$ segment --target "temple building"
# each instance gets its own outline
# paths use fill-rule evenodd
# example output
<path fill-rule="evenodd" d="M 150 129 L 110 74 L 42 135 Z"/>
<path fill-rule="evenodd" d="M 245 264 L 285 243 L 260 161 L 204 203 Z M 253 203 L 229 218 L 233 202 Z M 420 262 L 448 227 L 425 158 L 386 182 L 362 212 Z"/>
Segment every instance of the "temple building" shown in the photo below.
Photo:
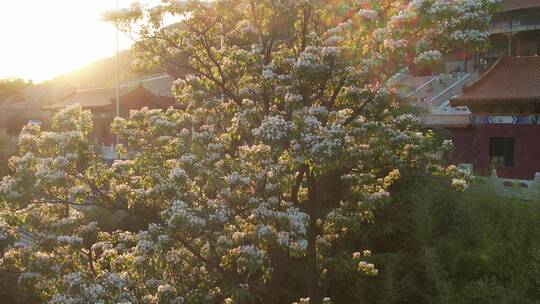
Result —
<path fill-rule="evenodd" d="M 497 176 L 507 178 L 533 180 L 535 172 L 540 172 L 540 56 L 515 57 L 501 56 L 487 72 L 470 85 L 463 88 L 463 95 L 453 98 L 449 101 L 453 107 L 466 106 L 472 114 L 466 119 L 461 119 L 459 124 L 444 127 L 448 129 L 455 148 L 454 163 L 469 165 L 478 175 L 489 175 L 494 168 L 497 172 Z M 444 119 L 437 122 L 442 123 Z"/>
<path fill-rule="evenodd" d="M 504 0 L 501 2 L 502 10 L 493 17 L 492 25 L 490 31 L 490 41 L 491 47 L 489 52 L 484 56 L 489 63 L 493 63 L 500 55 L 517 56 L 529 56 L 540 55 L 540 0 Z"/>
<path fill-rule="evenodd" d="M 70 94 L 45 107 L 46 110 L 55 112 L 68 106 L 78 104 L 84 108 L 91 110 L 94 118 L 93 138 L 96 144 L 109 145 L 113 144 L 117 140 L 111 130 L 111 124 L 116 114 L 116 88 L 111 87 L 109 88 L 97 88 L 77 90 Z M 130 110 L 138 110 L 144 107 L 155 109 L 165 109 L 176 106 L 175 100 L 171 95 L 171 89 L 173 82 L 172 76 L 164 75 L 159 75 L 135 81 L 121 84 L 119 91 L 120 104 L 119 102 L 120 117 L 128 117 Z"/>
<path fill-rule="evenodd" d="M 490 48 L 484 53 L 469 57 L 469 64 L 475 63 L 466 69 L 458 61 L 464 56 L 455 56 L 455 60 L 445 61 L 447 75 L 436 75 L 414 89 L 407 97 L 410 103 L 428 110 L 424 116 L 424 126 L 433 129 L 446 129 L 454 144 L 453 163 L 472 171 L 477 175 L 496 175 L 501 178 L 525 180 L 533 180 L 536 172 L 540 171 L 540 0 L 501 0 L 501 10 L 494 15 L 490 29 Z M 449 73 L 457 68 L 467 73 Z M 481 62 L 486 63 L 477 71 L 476 66 Z"/>

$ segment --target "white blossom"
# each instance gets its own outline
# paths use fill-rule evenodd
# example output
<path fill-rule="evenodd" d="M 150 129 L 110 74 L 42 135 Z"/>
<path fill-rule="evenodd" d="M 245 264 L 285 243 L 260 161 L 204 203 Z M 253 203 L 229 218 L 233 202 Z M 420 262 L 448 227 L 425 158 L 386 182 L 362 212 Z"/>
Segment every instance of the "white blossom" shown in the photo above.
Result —
<path fill-rule="evenodd" d="M 374 10 L 368 9 L 360 9 L 357 13 L 356 15 L 365 20 L 370 20 L 374 19 L 378 17 L 378 13 Z"/>

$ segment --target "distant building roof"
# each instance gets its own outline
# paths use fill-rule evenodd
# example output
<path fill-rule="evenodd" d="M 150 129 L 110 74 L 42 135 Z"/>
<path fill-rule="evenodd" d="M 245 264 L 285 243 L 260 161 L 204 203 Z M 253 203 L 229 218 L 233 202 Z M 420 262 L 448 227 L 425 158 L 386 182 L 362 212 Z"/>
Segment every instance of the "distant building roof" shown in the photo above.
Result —
<path fill-rule="evenodd" d="M 91 109 L 106 108 L 113 109 L 116 99 L 116 88 L 98 88 L 94 89 L 89 89 L 79 90 L 44 108 L 49 110 L 60 109 L 70 105 L 78 104 L 85 108 Z M 152 107 L 161 108 L 175 105 L 173 97 L 155 95 L 147 89 L 141 85 L 125 87 L 119 88 L 120 104 L 121 108 L 126 97 L 135 95 L 143 97 L 148 102 L 147 106 Z"/>
<path fill-rule="evenodd" d="M 174 78 L 167 74 L 164 73 L 162 74 L 151 75 L 140 79 L 125 82 L 121 83 L 121 86 L 135 86 L 140 84 L 154 94 L 160 96 L 165 96 L 172 97 L 172 87 L 174 83 Z"/>
<path fill-rule="evenodd" d="M 508 57 L 504 56 L 499 58 L 495 64 L 481 77 L 469 86 L 463 88 L 464 95 L 452 98 L 450 102 L 453 107 L 458 106 L 467 106 L 479 104 L 523 103 L 540 103 L 540 57 L 536 56 L 524 57 Z"/>
<path fill-rule="evenodd" d="M 4 105 L 11 104 L 19 102 L 24 101 L 26 97 L 24 93 L 24 91 L 20 90 L 22 91 L 18 91 L 10 95 L 6 98 L 5 99 L 0 101 L 0 105 Z"/>
<path fill-rule="evenodd" d="M 0 120 L 4 119 L 4 120 L 15 112 L 24 112 L 26 116 L 41 117 L 44 115 L 50 115 L 42 111 L 42 107 L 47 104 L 74 92 L 76 90 L 70 87 L 60 86 L 53 84 L 39 84 L 35 85 L 29 86 L 18 92 L 15 96 L 11 96 L 5 103 L 0 104 Z"/>
<path fill-rule="evenodd" d="M 75 92 L 76 88 L 71 86 L 52 84 L 40 84 L 33 86 L 25 88 L 26 100 L 29 101 L 37 103 L 35 104 L 45 105 L 55 101 L 71 93 Z"/>
<path fill-rule="evenodd" d="M 122 105 L 122 97 L 134 93 L 141 93 L 149 97 L 148 100 L 152 102 L 153 106 L 160 107 L 174 106 L 171 90 L 174 80 L 172 77 L 166 74 L 159 74 L 132 81 L 121 83 L 119 89 L 120 101 Z M 116 99 L 116 87 L 109 87 L 107 88 L 100 88 L 80 89 L 58 100 L 54 103 L 46 106 L 45 109 L 59 109 L 74 104 L 78 104 L 85 108 L 100 108 L 112 106 Z"/>
<path fill-rule="evenodd" d="M 435 114 L 429 113 L 424 116 L 424 126 L 428 127 L 441 128 L 465 128 L 471 125 L 471 116 L 468 114 Z"/>
<path fill-rule="evenodd" d="M 70 105 L 77 104 L 81 105 L 82 107 L 89 108 L 107 106 L 111 104 L 116 98 L 116 88 L 96 88 L 94 89 L 87 89 L 77 90 L 71 94 L 63 98 L 52 104 L 45 107 L 45 108 L 50 109 L 54 109 L 63 108 Z M 120 87 L 119 92 L 120 97 L 136 89 L 136 85 L 131 87 Z"/>
<path fill-rule="evenodd" d="M 508 11 L 525 9 L 539 7 L 540 9 L 540 1 L 538 0 L 503 0 L 502 3 L 502 7 L 504 11 Z"/>

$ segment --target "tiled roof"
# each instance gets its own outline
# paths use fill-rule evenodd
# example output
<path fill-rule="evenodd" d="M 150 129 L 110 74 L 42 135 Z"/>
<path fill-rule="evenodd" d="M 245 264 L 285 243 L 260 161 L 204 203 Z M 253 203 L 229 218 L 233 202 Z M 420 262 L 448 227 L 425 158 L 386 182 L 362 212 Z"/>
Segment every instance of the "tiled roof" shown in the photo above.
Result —
<path fill-rule="evenodd" d="M 140 84 L 155 95 L 162 96 L 172 97 L 172 87 L 174 82 L 174 78 L 164 72 L 163 74 L 158 74 L 145 77 L 137 80 L 121 83 L 122 86 L 132 86 Z"/>
<path fill-rule="evenodd" d="M 452 98 L 450 102 L 453 107 L 458 106 L 465 106 L 477 104 L 523 103 L 540 103 L 540 57 L 536 56 L 524 57 L 508 57 L 504 56 L 499 59 L 483 76 L 469 86 L 463 88 L 464 95 Z"/>
<path fill-rule="evenodd" d="M 39 104 L 47 104 L 66 96 L 67 95 L 73 93 L 76 89 L 73 87 L 62 84 L 50 83 L 52 84 L 40 84 L 32 86 L 25 88 L 26 101 L 33 101 Z"/>
<path fill-rule="evenodd" d="M 45 107 L 47 109 L 56 109 L 63 108 L 70 105 L 78 104 L 86 108 L 107 106 L 111 104 L 116 98 L 116 88 L 97 88 L 95 89 L 87 89 L 79 90 L 67 96 L 52 104 Z M 120 87 L 119 91 L 119 95 L 122 96 L 136 89 L 138 86 L 132 86 L 130 87 Z"/>
<path fill-rule="evenodd" d="M 24 101 L 26 97 L 23 91 L 18 91 L 14 93 L 2 100 L 0 100 L 0 105 L 6 105 L 15 103 L 19 102 Z"/>
<path fill-rule="evenodd" d="M 138 88 L 143 88 L 152 94 L 152 101 L 158 106 L 167 106 L 174 105 L 174 101 L 172 101 L 172 86 L 174 82 L 173 78 L 167 74 L 159 74 L 149 76 L 139 79 L 120 83 L 120 88 L 119 93 L 121 97 L 132 92 Z M 63 108 L 69 105 L 78 104 L 87 108 L 108 106 L 112 104 L 116 98 L 116 87 L 110 87 L 108 88 L 102 88 L 80 89 L 68 95 L 45 107 L 47 109 L 56 109 Z"/>
<path fill-rule="evenodd" d="M 536 7 L 540 7 L 540 1 L 538 0 L 503 0 L 502 3 L 502 7 L 504 11 L 508 11 L 515 10 L 531 8 Z"/>
<path fill-rule="evenodd" d="M 453 128 L 465 128 L 471 125 L 471 116 L 468 114 L 435 114 L 429 113 L 424 116 L 424 124 L 426 127 Z"/>
<path fill-rule="evenodd" d="M 29 111 L 42 108 L 42 106 L 59 99 L 65 97 L 69 94 L 72 94 L 75 90 L 74 88 L 63 86 L 59 86 L 55 84 L 39 84 L 27 87 L 13 95 L 7 98 L 4 102 L 0 102 L 0 111 L 3 109 L 24 109 L 25 111 Z"/>

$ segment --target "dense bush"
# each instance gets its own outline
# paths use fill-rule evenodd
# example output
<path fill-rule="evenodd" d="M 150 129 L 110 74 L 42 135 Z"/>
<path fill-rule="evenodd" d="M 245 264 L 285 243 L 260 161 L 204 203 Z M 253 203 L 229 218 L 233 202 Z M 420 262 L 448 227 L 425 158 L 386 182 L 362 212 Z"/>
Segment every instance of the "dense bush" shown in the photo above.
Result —
<path fill-rule="evenodd" d="M 457 194 L 446 187 L 441 180 L 416 174 L 407 174 L 393 188 L 392 202 L 378 209 L 375 216 L 376 226 L 370 226 L 367 235 L 357 241 L 367 248 L 373 248 L 373 262 L 379 267 L 380 275 L 374 278 L 355 280 L 353 275 L 345 274 L 336 282 L 335 297 L 337 303 L 450 303 L 454 304 L 463 303 L 536 303 L 540 297 L 540 231 L 537 227 L 540 220 L 540 205 L 535 202 L 526 202 L 497 197 L 491 186 L 474 184 L 466 193 Z"/>

